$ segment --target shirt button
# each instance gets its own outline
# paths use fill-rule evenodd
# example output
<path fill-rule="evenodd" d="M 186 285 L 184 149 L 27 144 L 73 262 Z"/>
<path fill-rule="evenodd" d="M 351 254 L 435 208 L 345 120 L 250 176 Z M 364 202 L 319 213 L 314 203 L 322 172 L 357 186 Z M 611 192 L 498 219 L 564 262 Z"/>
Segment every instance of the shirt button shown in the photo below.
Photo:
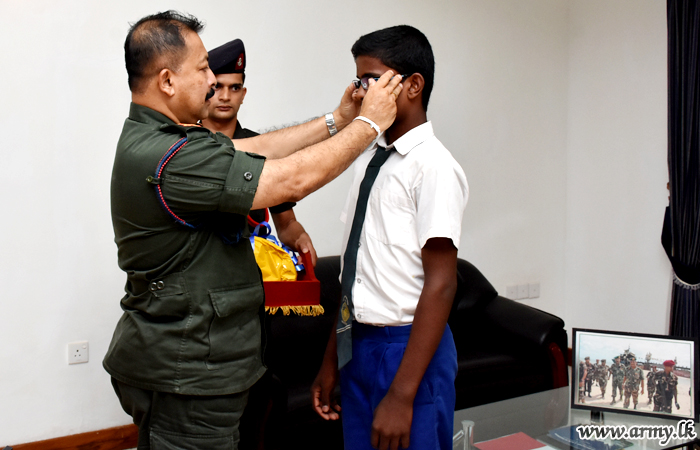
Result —
<path fill-rule="evenodd" d="M 357 278 L 357 283 L 360 284 L 362 283 L 360 282 L 362 282 L 360 278 Z"/>
<path fill-rule="evenodd" d="M 250 172 L 245 172 L 243 176 L 246 181 L 251 181 L 253 177 L 253 174 Z"/>
<path fill-rule="evenodd" d="M 157 289 L 160 290 L 164 289 L 164 282 L 162 280 L 157 282 Z"/>
<path fill-rule="evenodd" d="M 155 291 L 159 288 L 157 288 L 157 284 L 156 282 L 152 282 L 149 286 L 149 290 L 151 291 Z"/>
<path fill-rule="evenodd" d="M 360 319 L 363 317 L 361 316 L 363 315 L 359 314 L 356 316 Z"/>
<path fill-rule="evenodd" d="M 360 243 L 362 242 L 358 242 L 358 248 L 360 248 L 362 244 Z"/>

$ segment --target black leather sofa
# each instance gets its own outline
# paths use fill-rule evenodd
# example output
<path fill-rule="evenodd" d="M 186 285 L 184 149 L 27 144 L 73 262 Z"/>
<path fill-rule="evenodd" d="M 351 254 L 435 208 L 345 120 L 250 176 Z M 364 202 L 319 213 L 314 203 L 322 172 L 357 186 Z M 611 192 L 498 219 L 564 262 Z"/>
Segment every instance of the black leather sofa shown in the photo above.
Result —
<path fill-rule="evenodd" d="M 459 370 L 456 382 L 457 410 L 568 385 L 568 373 L 563 351 L 567 349 L 567 337 L 563 321 L 555 316 L 498 295 L 496 290 L 476 268 L 467 261 L 458 260 L 458 288 L 449 320 L 457 348 Z M 268 340 L 265 359 L 271 375 L 267 391 L 272 399 L 257 448 L 274 449 L 288 448 L 321 449 L 342 449 L 342 430 L 339 422 L 327 422 L 317 416 L 311 408 L 310 387 L 320 366 L 328 336 L 334 325 L 334 313 L 340 297 L 339 273 L 340 261 L 338 256 L 320 258 L 315 270 L 316 276 L 321 281 L 321 303 L 327 313 L 318 317 L 283 316 L 279 313 L 267 318 Z"/>

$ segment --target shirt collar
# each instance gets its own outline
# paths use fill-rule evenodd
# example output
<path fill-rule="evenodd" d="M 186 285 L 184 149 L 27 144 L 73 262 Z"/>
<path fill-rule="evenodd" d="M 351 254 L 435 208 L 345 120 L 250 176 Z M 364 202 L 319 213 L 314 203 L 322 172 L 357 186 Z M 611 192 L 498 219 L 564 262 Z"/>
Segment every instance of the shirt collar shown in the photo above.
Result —
<path fill-rule="evenodd" d="M 142 105 L 137 104 L 132 102 L 130 106 L 129 117 L 131 119 L 138 122 L 160 126 L 165 123 L 170 124 L 176 124 L 171 119 L 161 113 Z"/>
<path fill-rule="evenodd" d="M 428 121 L 410 130 L 398 139 L 391 145 L 387 146 L 384 133 L 377 138 L 377 145 L 387 148 L 393 148 L 400 154 L 404 156 L 410 152 L 414 148 L 426 141 L 428 139 L 434 136 L 432 122 Z"/>

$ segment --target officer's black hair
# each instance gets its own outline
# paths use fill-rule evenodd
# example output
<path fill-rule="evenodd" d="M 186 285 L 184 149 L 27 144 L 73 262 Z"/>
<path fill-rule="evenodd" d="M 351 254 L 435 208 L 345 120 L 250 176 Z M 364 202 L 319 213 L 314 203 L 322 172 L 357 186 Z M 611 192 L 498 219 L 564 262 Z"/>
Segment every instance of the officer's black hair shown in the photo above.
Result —
<path fill-rule="evenodd" d="M 435 63 L 431 45 L 425 35 L 417 29 L 408 25 L 399 25 L 376 31 L 362 36 L 356 41 L 351 50 L 354 58 L 365 56 L 377 58 L 383 64 L 401 74 L 409 74 L 420 73 L 426 81 L 422 93 L 422 106 L 427 112 L 427 107 L 434 83 L 434 73 Z"/>
<path fill-rule="evenodd" d="M 131 26 L 124 44 L 126 65 L 129 87 L 132 92 L 138 92 L 142 87 L 143 81 L 166 67 L 176 71 L 180 68 L 185 54 L 186 45 L 184 31 L 188 30 L 198 33 L 205 27 L 196 17 L 171 10 L 144 17 Z M 163 67 L 152 67 L 156 63 Z"/>

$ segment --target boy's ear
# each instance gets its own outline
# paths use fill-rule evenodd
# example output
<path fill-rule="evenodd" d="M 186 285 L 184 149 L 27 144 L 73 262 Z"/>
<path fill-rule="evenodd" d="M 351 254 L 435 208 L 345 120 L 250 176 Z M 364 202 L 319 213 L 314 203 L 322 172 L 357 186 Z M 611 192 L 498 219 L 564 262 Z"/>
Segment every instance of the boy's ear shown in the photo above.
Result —
<path fill-rule="evenodd" d="M 412 100 L 420 96 L 425 85 L 425 81 L 423 76 L 419 73 L 414 73 L 408 77 L 404 82 L 404 90 L 406 90 L 408 98 Z"/>

